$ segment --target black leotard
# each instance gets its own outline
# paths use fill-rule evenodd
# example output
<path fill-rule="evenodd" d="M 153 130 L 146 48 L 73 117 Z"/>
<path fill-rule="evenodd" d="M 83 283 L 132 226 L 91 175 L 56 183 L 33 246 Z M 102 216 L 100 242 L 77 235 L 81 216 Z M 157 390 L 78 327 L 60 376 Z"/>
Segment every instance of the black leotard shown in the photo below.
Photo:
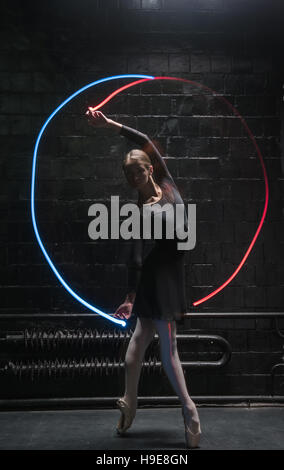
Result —
<path fill-rule="evenodd" d="M 184 240 L 178 239 L 175 231 L 173 240 L 166 238 L 166 229 L 167 221 L 166 212 L 162 210 L 162 239 L 156 239 L 152 229 L 151 236 L 155 239 L 155 245 L 144 260 L 143 255 L 145 240 L 141 239 L 133 239 L 131 256 L 128 262 L 128 290 L 136 292 L 136 297 L 133 305 L 132 316 L 182 321 L 187 309 L 187 303 L 185 287 L 185 272 L 184 263 L 187 250 L 181 250 L 177 249 L 177 243 Z M 143 150 L 149 155 L 154 170 L 153 175 L 155 182 L 162 188 L 162 197 L 158 202 L 150 205 L 155 211 L 169 203 L 174 210 L 176 204 L 184 204 L 183 200 L 162 156 L 148 136 L 127 126 L 122 126 L 120 134 L 141 145 Z M 143 226 L 143 208 L 140 206 L 141 218 L 141 234 Z M 188 222 L 185 210 L 184 228 L 186 232 Z"/>

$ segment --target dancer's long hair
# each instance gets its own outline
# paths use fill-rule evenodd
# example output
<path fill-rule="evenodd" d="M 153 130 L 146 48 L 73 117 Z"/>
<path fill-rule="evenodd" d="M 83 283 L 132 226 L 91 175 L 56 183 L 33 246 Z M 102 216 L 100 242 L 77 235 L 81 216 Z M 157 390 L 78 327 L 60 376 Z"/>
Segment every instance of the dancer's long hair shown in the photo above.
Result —
<path fill-rule="evenodd" d="M 159 176 L 156 175 L 157 171 L 155 171 L 155 164 L 152 163 L 150 158 L 147 153 L 140 149 L 131 149 L 126 155 L 123 161 L 122 167 L 124 171 L 127 164 L 131 161 L 137 161 L 142 163 L 148 170 L 151 164 L 153 167 L 153 172 L 152 176 L 154 180 L 161 188 L 165 197 L 170 203 L 174 201 L 174 195 L 172 189 L 172 185 L 168 183 L 166 179 L 160 180 Z"/>

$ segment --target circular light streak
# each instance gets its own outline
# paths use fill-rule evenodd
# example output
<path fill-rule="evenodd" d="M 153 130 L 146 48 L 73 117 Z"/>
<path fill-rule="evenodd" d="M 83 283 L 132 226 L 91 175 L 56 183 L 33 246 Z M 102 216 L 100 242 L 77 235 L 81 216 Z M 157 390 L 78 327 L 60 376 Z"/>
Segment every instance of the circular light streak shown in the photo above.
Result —
<path fill-rule="evenodd" d="M 232 104 L 222 96 L 217 94 L 214 90 L 206 86 L 193 81 L 176 77 L 156 77 L 144 75 L 118 75 L 98 80 L 87 85 L 73 94 L 68 98 L 52 113 L 44 124 L 37 138 L 33 158 L 32 176 L 31 197 L 31 208 L 33 225 L 38 242 L 50 266 L 61 283 L 73 297 L 85 306 L 93 311 L 114 322 L 125 326 L 126 322 L 112 317 L 87 302 L 75 293 L 71 288 L 64 280 L 55 267 L 52 261 L 48 255 L 44 247 L 38 232 L 35 215 L 34 204 L 34 192 L 36 168 L 36 160 L 39 143 L 43 133 L 48 124 L 57 112 L 66 104 L 79 94 L 91 87 L 106 81 L 122 78 L 142 78 L 142 79 L 128 84 L 116 90 L 105 98 L 103 101 L 94 107 L 90 107 L 91 110 L 96 110 L 102 107 L 120 92 L 137 84 L 151 80 L 172 80 L 186 82 L 205 89 L 211 92 L 215 96 L 224 101 L 231 109 L 236 116 L 240 119 L 253 143 L 255 147 L 263 170 L 265 185 L 265 203 L 261 219 L 255 234 L 249 246 L 237 268 L 227 280 L 216 289 L 206 296 L 192 303 L 194 307 L 213 297 L 227 286 L 237 274 L 245 262 L 255 243 L 264 222 L 268 205 L 269 191 L 267 174 L 262 155 L 252 133 L 243 118 Z"/>
<path fill-rule="evenodd" d="M 36 167 L 38 147 L 42 136 L 49 123 L 56 114 L 69 102 L 78 95 L 89 88 L 101 83 L 112 80 L 123 78 L 134 78 L 153 79 L 153 76 L 126 74 L 128 75 L 120 75 L 103 78 L 89 84 L 80 89 L 67 98 L 64 102 L 59 105 L 48 118 L 42 127 L 38 135 L 34 149 L 32 169 L 31 192 L 31 210 L 33 226 L 37 240 L 44 255 L 49 265 L 58 279 L 68 292 L 79 302 L 86 307 L 111 321 L 122 326 L 126 327 L 126 322 L 112 317 L 84 300 L 67 284 L 53 263 L 46 250 L 40 237 L 37 225 L 34 205 L 35 193 L 35 187 Z"/>
<path fill-rule="evenodd" d="M 227 286 L 238 273 L 245 262 L 255 243 L 264 222 L 267 210 L 268 204 L 269 193 L 267 172 L 264 163 L 263 158 L 256 142 L 252 133 L 243 118 L 232 104 L 222 96 L 218 95 L 215 91 L 210 88 L 206 86 L 193 81 L 177 77 L 169 77 L 162 76 L 158 77 L 154 77 L 155 80 L 172 80 L 186 82 L 205 89 L 210 91 L 212 95 L 217 97 L 225 102 L 231 109 L 234 113 L 241 121 L 249 135 L 255 147 L 262 167 L 265 183 L 265 203 L 261 219 L 255 234 L 246 252 L 241 261 L 236 269 L 232 274 L 223 284 L 206 296 L 194 302 L 193 302 L 192 306 L 196 306 L 200 304 L 213 297 Z M 124 88 L 117 90 L 95 107 L 89 109 L 96 110 L 101 107 L 115 95 L 124 89 Z M 130 87 L 136 84 L 136 82 L 128 84 L 125 88 Z"/>

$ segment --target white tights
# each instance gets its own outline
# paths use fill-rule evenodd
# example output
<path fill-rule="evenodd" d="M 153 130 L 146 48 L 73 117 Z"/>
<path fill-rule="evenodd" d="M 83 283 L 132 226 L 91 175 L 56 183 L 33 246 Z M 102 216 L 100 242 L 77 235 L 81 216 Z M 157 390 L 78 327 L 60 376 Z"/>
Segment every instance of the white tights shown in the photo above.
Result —
<path fill-rule="evenodd" d="M 125 358 L 125 393 L 124 398 L 129 405 L 135 407 L 137 406 L 137 398 L 138 386 L 143 359 L 147 348 L 152 340 L 157 329 L 160 345 L 160 352 L 162 364 L 168 378 L 172 386 L 183 405 L 191 411 L 192 417 L 198 420 L 198 414 L 194 403 L 189 396 L 177 348 L 176 331 L 176 321 L 161 320 L 138 317 L 135 330 L 130 340 Z"/>

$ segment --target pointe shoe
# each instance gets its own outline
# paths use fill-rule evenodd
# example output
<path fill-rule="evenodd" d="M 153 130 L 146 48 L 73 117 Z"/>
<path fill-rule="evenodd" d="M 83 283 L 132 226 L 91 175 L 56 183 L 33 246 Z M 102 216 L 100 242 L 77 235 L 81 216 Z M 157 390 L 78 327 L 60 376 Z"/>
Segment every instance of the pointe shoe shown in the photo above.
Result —
<path fill-rule="evenodd" d="M 117 433 L 121 435 L 125 433 L 125 432 L 131 425 L 136 414 L 136 408 L 135 410 L 131 409 L 127 403 L 121 398 L 119 399 L 118 399 L 116 403 L 120 410 L 122 414 L 117 425 L 116 429 Z"/>
<path fill-rule="evenodd" d="M 182 412 L 184 420 L 185 428 L 185 437 L 186 443 L 188 448 L 194 448 L 198 447 L 200 440 L 201 435 L 200 422 L 199 425 L 197 433 L 193 433 L 187 425 L 186 422 L 185 417 L 184 410 L 182 407 Z"/>

